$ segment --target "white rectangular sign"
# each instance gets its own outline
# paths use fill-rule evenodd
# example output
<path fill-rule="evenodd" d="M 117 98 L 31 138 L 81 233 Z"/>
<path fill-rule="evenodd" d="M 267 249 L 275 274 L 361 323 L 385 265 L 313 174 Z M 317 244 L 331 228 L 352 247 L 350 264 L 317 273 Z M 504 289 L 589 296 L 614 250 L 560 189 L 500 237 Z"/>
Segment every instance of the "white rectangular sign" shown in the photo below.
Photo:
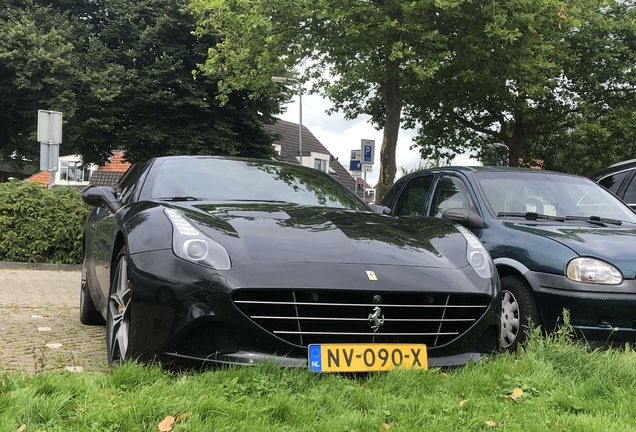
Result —
<path fill-rule="evenodd" d="M 60 112 L 43 110 L 38 110 L 37 140 L 41 143 L 58 144 L 62 143 L 62 113 Z"/>
<path fill-rule="evenodd" d="M 373 165 L 369 164 L 363 164 L 362 167 L 362 172 L 372 172 Z"/>

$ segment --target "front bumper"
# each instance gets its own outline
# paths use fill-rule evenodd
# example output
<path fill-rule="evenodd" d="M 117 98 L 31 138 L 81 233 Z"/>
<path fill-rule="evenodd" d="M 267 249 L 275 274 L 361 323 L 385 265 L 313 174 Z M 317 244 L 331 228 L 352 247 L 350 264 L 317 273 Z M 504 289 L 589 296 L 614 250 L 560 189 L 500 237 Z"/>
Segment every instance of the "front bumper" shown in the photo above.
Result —
<path fill-rule="evenodd" d="M 295 263 L 284 272 L 263 264 L 252 264 L 249 277 L 245 278 L 245 269 L 235 268 L 226 272 L 219 272 L 176 258 L 170 249 L 131 255 L 132 303 L 133 345 L 143 361 L 158 358 L 165 362 L 187 365 L 226 364 L 249 365 L 267 361 L 283 366 L 307 367 L 307 348 L 277 335 L 257 323 L 237 307 L 233 300 L 233 293 L 245 288 L 293 290 L 301 289 L 336 290 L 342 286 L 354 287 L 353 291 L 366 289 L 360 281 L 358 286 L 346 280 L 349 265 L 327 265 Z M 472 360 L 477 361 L 485 355 L 490 355 L 498 349 L 501 304 L 498 287 L 492 287 L 485 281 L 476 278 L 474 282 L 462 275 L 466 293 L 485 295 L 488 299 L 482 316 L 462 334 L 451 342 L 428 350 L 429 367 L 462 365 Z M 427 282 L 411 276 L 406 278 L 391 281 L 393 288 L 398 287 L 406 291 L 420 291 Z M 390 279 L 391 271 L 396 274 L 405 273 L 404 269 L 372 269 Z M 382 285 L 376 284 L 375 289 L 382 293 Z M 365 275 L 364 271 L 356 268 L 355 273 Z M 437 277 L 430 280 L 443 280 Z"/>
<path fill-rule="evenodd" d="M 570 323 L 577 335 L 590 341 L 636 341 L 636 280 L 624 280 L 622 284 L 613 286 L 589 284 L 572 281 L 564 276 L 534 272 L 530 272 L 525 275 L 534 288 L 537 302 L 542 318 L 544 329 L 550 332 L 563 322 L 563 310 L 567 309 L 570 314 Z"/>

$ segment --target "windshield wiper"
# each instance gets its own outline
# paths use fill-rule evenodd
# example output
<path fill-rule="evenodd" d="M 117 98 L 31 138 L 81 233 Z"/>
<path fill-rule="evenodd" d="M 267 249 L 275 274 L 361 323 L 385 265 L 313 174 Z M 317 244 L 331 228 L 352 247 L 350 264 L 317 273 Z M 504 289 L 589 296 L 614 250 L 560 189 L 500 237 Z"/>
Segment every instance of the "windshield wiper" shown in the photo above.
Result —
<path fill-rule="evenodd" d="M 174 196 L 172 197 L 165 197 L 157 198 L 158 200 L 171 201 L 198 201 L 202 199 L 190 196 Z"/>
<path fill-rule="evenodd" d="M 623 221 L 615 219 L 603 218 L 599 216 L 591 215 L 593 216 L 566 216 L 564 220 L 584 221 L 596 225 L 603 226 L 607 226 L 606 224 L 618 225 L 622 225 Z"/>
<path fill-rule="evenodd" d="M 534 212 L 499 212 L 496 217 L 521 217 L 527 220 L 543 220 L 563 222 L 565 219 L 562 217 L 547 215 Z"/>

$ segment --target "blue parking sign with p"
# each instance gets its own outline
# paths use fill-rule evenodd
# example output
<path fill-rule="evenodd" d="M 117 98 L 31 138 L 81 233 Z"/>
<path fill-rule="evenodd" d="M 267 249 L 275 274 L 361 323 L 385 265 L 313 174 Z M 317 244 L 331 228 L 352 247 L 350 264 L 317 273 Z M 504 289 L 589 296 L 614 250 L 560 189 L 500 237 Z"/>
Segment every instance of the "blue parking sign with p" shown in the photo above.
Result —
<path fill-rule="evenodd" d="M 374 143 L 376 143 L 372 140 L 362 140 L 362 163 L 365 164 L 373 164 L 374 162 Z"/>

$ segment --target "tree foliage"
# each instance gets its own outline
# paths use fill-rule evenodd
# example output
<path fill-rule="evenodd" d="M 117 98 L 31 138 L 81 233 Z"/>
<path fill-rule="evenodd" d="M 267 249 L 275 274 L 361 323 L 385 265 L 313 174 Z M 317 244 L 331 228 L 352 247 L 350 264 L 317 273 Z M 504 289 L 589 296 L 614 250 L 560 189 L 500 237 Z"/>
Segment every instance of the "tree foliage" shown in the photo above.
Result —
<path fill-rule="evenodd" d="M 422 83 L 408 124 L 419 126 L 417 141 L 424 156 L 448 156 L 471 150 L 484 160 L 492 160 L 495 146 L 508 146 L 508 165 L 541 164 L 546 168 L 584 174 L 624 157 L 633 150 L 628 140 L 634 135 L 634 33 L 633 7 L 628 2 L 596 0 L 561 1 L 549 0 L 515 1 L 481 2 L 463 5 L 456 22 L 445 20 L 439 29 L 445 34 L 452 35 L 448 40 L 451 55 L 444 60 L 429 83 Z"/>
<path fill-rule="evenodd" d="M 145 0 L 137 2 L 118 0 L 52 0 L 0 0 L 0 30 L 4 36 L 0 42 L 0 90 L 3 96 L 0 102 L 0 152 L 6 161 L 11 155 L 37 161 L 38 147 L 35 137 L 37 109 L 62 110 L 64 118 L 62 153 L 82 153 L 85 162 L 101 163 L 109 157 L 112 149 L 126 150 L 128 160 L 135 161 L 166 154 L 216 154 L 264 157 L 273 155 L 272 138 L 261 126 L 275 122 L 273 115 L 279 114 L 282 97 L 279 93 L 258 97 L 243 89 L 225 93 L 224 106 L 218 101 L 218 75 L 194 76 L 192 72 L 207 58 L 207 47 L 216 43 L 215 35 L 194 35 L 195 23 L 186 0 Z"/>
<path fill-rule="evenodd" d="M 193 0 L 194 8 L 198 15 L 201 34 L 219 34 L 219 43 L 211 47 L 210 56 L 203 69 L 207 73 L 218 75 L 223 72 L 222 90 L 248 88 L 255 91 L 271 89 L 270 77 L 297 71 L 301 80 L 316 80 L 312 91 L 319 91 L 333 102 L 333 111 L 342 111 L 347 119 L 351 119 L 363 114 L 369 114 L 375 127 L 385 129 L 380 156 L 380 173 L 377 195 L 381 198 L 393 182 L 396 173 L 395 152 L 402 116 L 402 109 L 409 100 L 413 85 L 429 77 L 443 58 L 446 50 L 438 31 L 432 25 L 435 14 L 456 8 L 456 2 L 415 0 L 410 2 L 395 0 L 372 1 L 346 0 L 335 2 L 327 0 L 302 0 L 291 2 L 283 0 Z M 303 61 L 306 65 L 305 70 L 298 71 Z"/>

